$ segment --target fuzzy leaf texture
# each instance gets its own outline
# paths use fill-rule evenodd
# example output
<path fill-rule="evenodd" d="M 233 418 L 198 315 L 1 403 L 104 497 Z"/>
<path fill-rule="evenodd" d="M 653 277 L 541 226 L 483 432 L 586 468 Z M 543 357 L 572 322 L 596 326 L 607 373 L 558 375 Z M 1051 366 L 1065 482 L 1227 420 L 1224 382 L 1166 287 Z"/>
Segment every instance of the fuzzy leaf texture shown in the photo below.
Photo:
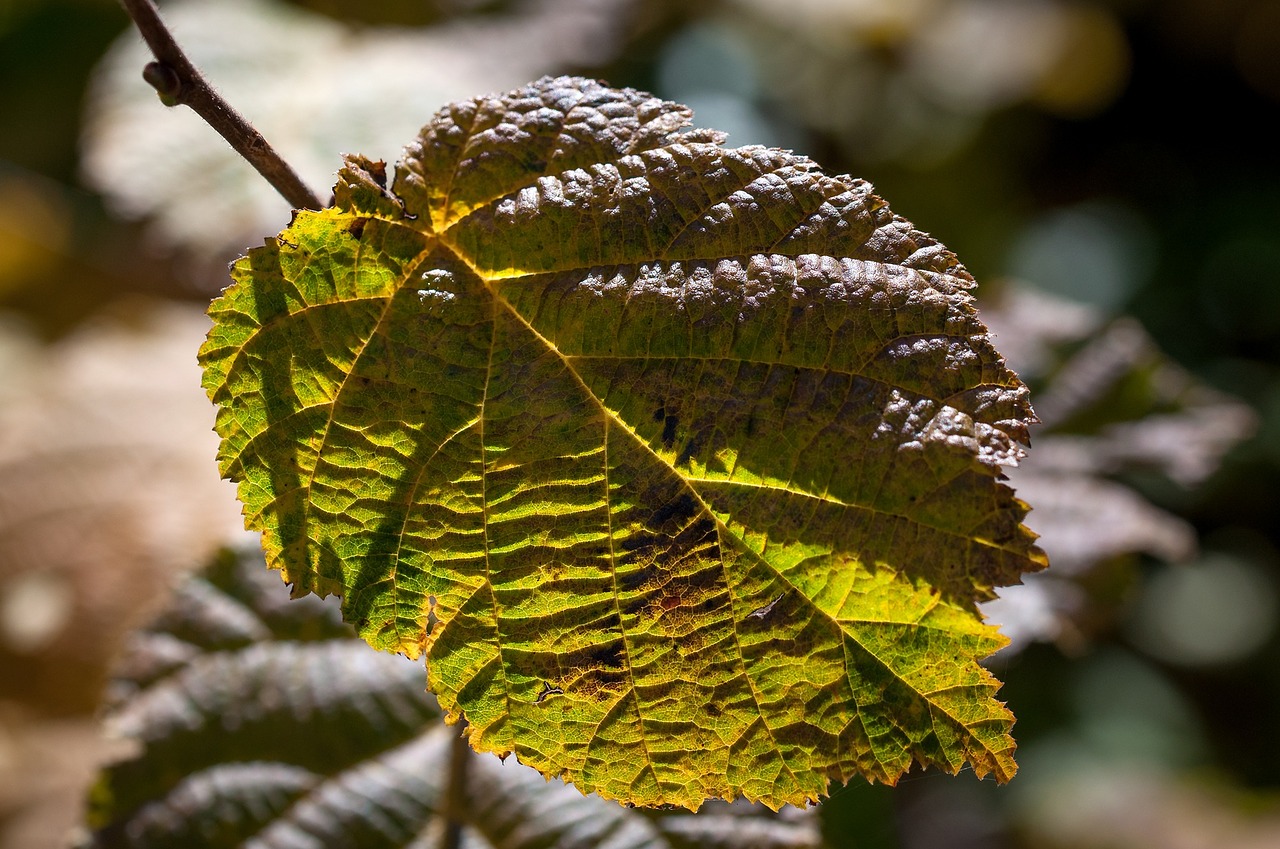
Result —
<path fill-rule="evenodd" d="M 268 560 L 299 593 L 342 594 L 344 615 L 373 647 L 427 658 L 429 686 L 452 721 L 465 717 L 475 749 L 510 754 L 585 791 L 640 805 L 698 806 L 707 797 L 804 804 L 856 774 L 892 784 L 915 763 L 1007 779 L 1014 773 L 1012 715 L 993 695 L 1000 684 L 977 663 L 1006 642 L 975 607 L 1045 559 L 1021 521 L 1027 509 L 1000 480 L 1000 465 L 1016 462 L 1032 415 L 1025 388 L 994 350 L 970 300 L 971 277 L 947 249 L 890 211 L 863 180 L 825 175 L 810 159 L 766 147 L 723 148 L 719 132 L 688 129 L 690 110 L 643 93 L 574 78 L 545 78 L 519 90 L 446 106 L 408 148 L 389 187 L 383 164 L 349 156 L 331 210 L 308 213 L 236 264 L 200 358 L 219 417 L 222 473 L 238 482 L 249 528 L 261 530 Z"/>

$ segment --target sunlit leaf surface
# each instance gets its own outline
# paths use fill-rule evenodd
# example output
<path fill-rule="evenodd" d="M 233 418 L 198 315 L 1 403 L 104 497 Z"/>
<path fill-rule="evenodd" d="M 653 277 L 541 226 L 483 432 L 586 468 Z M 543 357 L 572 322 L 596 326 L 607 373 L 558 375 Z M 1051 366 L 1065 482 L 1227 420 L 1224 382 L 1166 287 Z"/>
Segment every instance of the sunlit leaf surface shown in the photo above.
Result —
<path fill-rule="evenodd" d="M 268 559 L 300 593 L 342 594 L 344 614 L 372 646 L 428 659 L 429 683 L 450 718 L 465 717 L 476 749 L 504 753 L 612 799 L 693 807 L 714 796 L 800 804 L 853 775 L 894 783 L 914 762 L 1008 779 L 1014 772 L 1011 714 L 992 696 L 999 684 L 976 662 L 1004 644 L 974 606 L 1043 561 L 1011 490 L 999 482 L 1000 463 L 1016 462 L 1031 414 L 1025 388 L 992 347 L 967 294 L 973 281 L 948 250 L 892 213 L 864 181 L 824 175 L 810 159 L 762 147 L 724 149 L 715 131 L 685 131 L 689 110 L 638 92 L 563 77 L 444 108 L 408 149 L 389 188 L 382 164 L 349 157 L 331 210 L 306 214 L 237 264 L 201 356 L 211 397 L 219 404 L 223 473 L 238 481 L 249 527 L 262 530 Z"/>

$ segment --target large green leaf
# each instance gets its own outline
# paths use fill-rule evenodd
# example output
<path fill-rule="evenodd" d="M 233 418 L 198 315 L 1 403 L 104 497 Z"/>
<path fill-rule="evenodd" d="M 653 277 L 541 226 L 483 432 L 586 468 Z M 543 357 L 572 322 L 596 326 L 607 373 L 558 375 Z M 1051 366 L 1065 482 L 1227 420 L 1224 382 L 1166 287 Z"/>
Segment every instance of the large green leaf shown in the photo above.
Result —
<path fill-rule="evenodd" d="M 441 847 L 450 821 L 462 831 L 462 846 L 498 849 L 608 846 L 665 849 L 708 849 L 715 846 L 802 849 L 820 845 L 818 822 L 811 811 L 780 818 L 757 808 L 721 805 L 694 816 L 682 811 L 652 817 L 582 794 L 558 782 L 546 782 L 533 771 L 455 748 L 458 734 L 442 725 L 432 700 L 421 688 L 421 664 L 370 651 L 336 618 L 337 609 L 312 598 L 309 604 L 283 605 L 256 552 L 223 552 L 202 575 L 185 581 L 157 620 L 134 635 L 112 682 L 108 721 L 117 733 L 138 743 L 133 755 L 104 769 L 92 793 L 84 849 L 232 848 L 254 849 L 348 847 L 387 849 Z"/>
<path fill-rule="evenodd" d="M 372 646 L 428 658 L 429 682 L 450 719 L 466 718 L 475 748 L 507 754 L 611 799 L 695 807 L 710 796 L 803 804 L 854 774 L 893 783 L 915 762 L 1006 779 L 1014 773 L 1011 715 L 993 696 L 999 683 L 977 663 L 1005 642 L 974 606 L 1044 561 L 1021 521 L 1027 509 L 999 479 L 1000 464 L 1015 462 L 1031 415 L 1025 388 L 992 347 L 970 301 L 971 278 L 948 250 L 892 213 L 862 180 L 826 176 L 806 158 L 762 147 L 724 149 L 715 131 L 685 131 L 689 110 L 639 92 L 560 77 L 443 109 L 410 147 L 389 190 L 382 164 L 349 157 L 331 210 L 306 214 L 237 264 L 201 356 L 218 415 L 223 473 L 238 481 L 249 527 L 261 529 L 268 559 L 300 593 L 342 594 L 344 614 Z"/>

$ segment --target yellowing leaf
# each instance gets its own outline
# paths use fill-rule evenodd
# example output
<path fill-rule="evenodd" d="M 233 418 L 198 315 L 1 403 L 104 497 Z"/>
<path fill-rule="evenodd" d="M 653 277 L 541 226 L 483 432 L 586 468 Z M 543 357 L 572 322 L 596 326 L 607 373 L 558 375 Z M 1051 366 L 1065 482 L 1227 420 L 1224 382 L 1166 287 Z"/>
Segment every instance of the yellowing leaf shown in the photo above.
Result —
<path fill-rule="evenodd" d="M 237 264 L 201 356 L 218 415 L 223 473 L 238 481 L 249 527 L 261 529 L 268 559 L 300 593 L 341 593 L 345 615 L 372 646 L 428 658 L 429 682 L 451 720 L 465 717 L 476 749 L 504 753 L 601 795 L 638 804 L 695 806 L 714 796 L 801 804 L 854 775 L 893 783 L 916 762 L 1006 779 L 1014 773 L 1011 715 L 993 696 L 999 683 L 976 662 L 1004 644 L 974 605 L 1045 561 L 1020 521 L 1027 510 L 999 480 L 999 464 L 1016 461 L 1031 413 L 1024 387 L 992 347 L 970 301 L 971 278 L 944 247 L 890 212 L 864 181 L 824 175 L 810 159 L 759 147 L 724 149 L 715 131 L 685 131 L 689 110 L 636 91 L 560 77 L 443 109 L 410 147 L 389 190 L 381 164 L 349 157 L 331 210 L 306 214 Z"/>
<path fill-rule="evenodd" d="M 543 778 L 533 771 L 457 749 L 458 731 L 442 726 L 432 700 L 422 691 L 420 666 L 401 658 L 369 651 L 338 619 L 335 607 L 314 598 L 290 605 L 262 567 L 261 554 L 227 551 L 217 556 L 201 574 L 183 581 L 155 620 L 132 636 L 109 688 L 106 722 L 113 735 L 131 742 L 130 751 L 102 770 L 89 795 L 82 849 L 262 849 L 266 847 L 392 849 L 444 846 L 450 824 L 461 831 L 461 845 L 478 849 L 534 849 L 606 846 L 621 849 L 812 849 L 821 845 L 817 810 L 773 814 L 755 807 L 714 803 L 695 815 L 682 811 L 659 814 L 630 810 Z"/>

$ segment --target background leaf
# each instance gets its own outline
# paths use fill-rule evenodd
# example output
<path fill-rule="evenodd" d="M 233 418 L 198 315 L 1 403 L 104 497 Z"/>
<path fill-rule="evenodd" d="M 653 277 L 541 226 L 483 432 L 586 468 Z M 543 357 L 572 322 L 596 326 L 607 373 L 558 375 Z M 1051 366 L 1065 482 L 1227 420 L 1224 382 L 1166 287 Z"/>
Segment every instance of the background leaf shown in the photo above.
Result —
<path fill-rule="evenodd" d="M 1215 391 L 1170 360 L 1139 325 L 1128 318 L 1108 319 L 1100 309 L 1020 286 L 1009 286 L 998 301 L 984 308 L 984 317 L 1017 371 L 1037 389 L 1039 425 L 1034 455 L 1009 475 L 1012 481 L 1037 508 L 1029 522 L 1055 566 L 1051 572 L 1029 576 L 1024 584 L 1002 590 L 1000 599 L 984 605 L 984 611 L 1021 648 L 1034 639 L 1076 641 L 1108 618 L 1103 612 L 1116 600 L 1090 596 L 1089 581 L 1107 584 L 1106 567 L 1133 562 L 1140 553 L 1167 562 L 1185 563 L 1197 553 L 1196 529 L 1150 499 L 1171 491 L 1186 493 L 1216 471 L 1226 453 L 1254 433 L 1258 416 L 1238 399 Z"/>
<path fill-rule="evenodd" d="M 332 210 L 301 214 L 290 228 L 238 263 L 201 357 L 219 414 L 223 473 L 238 481 L 250 527 L 262 530 L 269 561 L 301 592 L 342 593 L 345 614 L 373 646 L 429 658 L 431 685 L 451 719 L 466 716 L 470 741 L 615 799 L 696 807 L 709 796 L 802 804 L 855 773 L 892 783 L 916 762 L 1006 779 L 1013 774 L 1011 716 L 992 696 L 998 683 L 976 663 L 1003 643 L 973 606 L 1045 561 L 1020 521 L 1027 510 L 998 479 L 1002 464 L 1016 463 L 1031 415 L 1025 389 L 991 346 L 967 294 L 973 280 L 949 251 L 890 211 L 862 180 L 827 176 L 803 156 L 759 147 L 724 149 L 715 131 L 687 130 L 687 108 L 576 78 L 545 78 L 523 89 L 446 106 L 410 148 L 389 192 L 382 164 L 350 157 Z"/>
<path fill-rule="evenodd" d="M 572 65 L 602 61 L 616 50 L 620 25 L 632 8 L 631 0 L 533 0 L 508 11 L 477 18 L 445 20 L 430 28 L 358 27 L 276 0 L 224 0 L 214 4 L 179 0 L 165 4 L 165 18 L 203 72 L 247 116 L 309 183 L 317 187 L 331 186 L 339 152 L 356 150 L 390 158 L 418 128 L 422 118 L 444 102 L 479 91 L 511 86 L 531 77 Z M 190 110 L 157 109 L 154 91 L 138 80 L 138 71 L 151 57 L 133 31 L 126 31 L 105 57 L 90 98 L 83 134 L 85 174 L 123 216 L 148 218 L 164 241 L 202 255 L 230 257 L 289 219 L 288 205 Z"/>
<path fill-rule="evenodd" d="M 105 770 L 92 794 L 88 847 L 178 847 L 429 847 L 438 845 L 445 826 L 441 813 L 457 733 L 442 724 L 432 699 L 421 690 L 421 665 L 371 651 L 340 622 L 336 606 L 311 598 L 289 604 L 256 550 L 222 553 L 201 576 L 185 581 L 157 620 L 135 636 L 112 686 L 108 723 L 115 733 L 137 743 L 137 753 Z M 535 771 L 462 749 L 467 760 L 459 815 L 464 827 L 464 846 L 529 849 L 548 846 L 691 847 L 810 847 L 820 845 L 814 812 L 775 815 L 746 806 L 712 805 L 702 814 L 644 814 L 581 794 L 558 781 L 546 782 Z"/>

